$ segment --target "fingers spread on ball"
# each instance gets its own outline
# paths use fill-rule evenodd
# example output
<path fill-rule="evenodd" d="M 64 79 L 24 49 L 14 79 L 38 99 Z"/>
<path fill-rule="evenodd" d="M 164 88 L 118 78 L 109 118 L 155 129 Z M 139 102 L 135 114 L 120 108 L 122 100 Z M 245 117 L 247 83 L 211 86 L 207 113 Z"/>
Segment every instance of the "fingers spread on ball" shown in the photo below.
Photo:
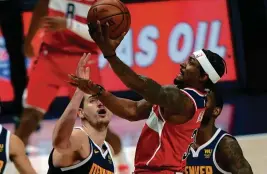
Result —
<path fill-rule="evenodd" d="M 103 41 L 103 36 L 101 24 L 99 20 L 97 22 L 97 34 L 96 39 L 99 41 Z"/>
<path fill-rule="evenodd" d="M 105 41 L 107 41 L 109 38 L 109 25 L 107 21 L 103 26 L 102 24 L 103 30 L 103 36 Z"/>

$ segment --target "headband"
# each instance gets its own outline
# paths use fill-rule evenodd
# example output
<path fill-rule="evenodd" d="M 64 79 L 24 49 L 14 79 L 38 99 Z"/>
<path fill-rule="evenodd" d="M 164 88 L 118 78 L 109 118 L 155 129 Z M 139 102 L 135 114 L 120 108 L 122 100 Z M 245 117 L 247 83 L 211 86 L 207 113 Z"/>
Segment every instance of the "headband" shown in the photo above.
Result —
<path fill-rule="evenodd" d="M 208 74 L 209 78 L 214 84 L 218 81 L 219 81 L 221 77 L 218 74 L 212 65 L 209 61 L 207 57 L 203 51 L 202 50 L 198 50 L 198 51 L 193 52 L 194 58 L 196 58 L 205 72 Z"/>

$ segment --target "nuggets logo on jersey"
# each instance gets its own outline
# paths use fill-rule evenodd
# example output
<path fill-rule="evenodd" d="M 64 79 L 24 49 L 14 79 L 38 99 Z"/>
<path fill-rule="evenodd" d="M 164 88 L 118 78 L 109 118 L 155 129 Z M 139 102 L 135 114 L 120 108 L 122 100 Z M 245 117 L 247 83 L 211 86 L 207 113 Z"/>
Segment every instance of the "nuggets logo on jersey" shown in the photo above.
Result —
<path fill-rule="evenodd" d="M 113 174 L 113 172 L 109 171 L 94 163 L 92 166 L 90 171 L 89 174 L 99 174 L 97 173 L 102 174 Z"/>
<path fill-rule="evenodd" d="M 213 171 L 212 166 L 186 166 L 185 170 L 185 174 L 213 174 Z"/>
<path fill-rule="evenodd" d="M 206 158 L 210 158 L 213 150 L 211 149 L 204 149 L 204 157 Z"/>
<path fill-rule="evenodd" d="M 0 144 L 0 152 L 3 152 L 4 146 L 4 144 Z"/>
<path fill-rule="evenodd" d="M 113 164 L 113 162 L 111 157 L 108 153 L 108 160 L 109 164 Z"/>

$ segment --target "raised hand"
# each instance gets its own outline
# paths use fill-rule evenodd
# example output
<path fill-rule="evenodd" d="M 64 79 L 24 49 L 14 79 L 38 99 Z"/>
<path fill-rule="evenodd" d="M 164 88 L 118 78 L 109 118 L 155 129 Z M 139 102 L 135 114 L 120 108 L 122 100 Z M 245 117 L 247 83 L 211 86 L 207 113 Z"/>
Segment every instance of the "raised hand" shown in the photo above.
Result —
<path fill-rule="evenodd" d="M 53 16 L 47 16 L 43 18 L 42 25 L 44 29 L 45 27 L 45 30 L 52 31 L 58 31 L 67 29 L 67 19 L 65 17 Z"/>
<path fill-rule="evenodd" d="M 84 53 L 80 60 L 76 69 L 75 75 L 80 78 L 89 79 L 90 79 L 90 70 L 89 66 L 92 61 L 89 60 L 89 59 L 91 55 L 90 53 L 86 54 Z"/>
<path fill-rule="evenodd" d="M 81 58 L 78 64 L 75 74 L 69 74 L 70 81 L 68 82 L 69 84 L 78 88 L 85 93 L 93 95 L 97 94 L 99 91 L 99 87 L 94 83 L 90 80 L 90 70 L 89 65 L 95 62 L 91 61 L 93 60 L 90 60 L 90 53 L 88 54 L 84 54 Z"/>
<path fill-rule="evenodd" d="M 102 52 L 105 57 L 115 55 L 115 51 L 123 39 L 126 34 L 127 33 L 123 33 L 120 37 L 115 40 L 111 39 L 109 36 L 109 23 L 103 24 L 101 26 L 100 21 L 97 21 L 97 23 L 89 23 L 89 32 L 91 36 Z"/>

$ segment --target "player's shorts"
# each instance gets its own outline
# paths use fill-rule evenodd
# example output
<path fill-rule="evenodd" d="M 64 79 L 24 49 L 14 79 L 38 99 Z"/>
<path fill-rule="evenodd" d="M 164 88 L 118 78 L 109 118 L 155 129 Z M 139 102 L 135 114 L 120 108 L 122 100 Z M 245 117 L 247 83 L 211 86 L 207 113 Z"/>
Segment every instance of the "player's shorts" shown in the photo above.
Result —
<path fill-rule="evenodd" d="M 31 72 L 30 72 L 26 98 L 24 102 L 24 107 L 27 108 L 31 107 L 36 109 L 44 113 L 48 110 L 50 105 L 57 95 L 58 91 L 61 87 L 67 87 L 69 92 L 69 97 L 72 97 L 76 89 L 66 82 L 69 81 L 68 74 L 75 74 L 76 68 L 80 59 L 83 54 L 76 54 L 67 53 L 57 50 L 51 48 L 45 45 L 42 45 L 39 55 L 37 59 L 33 64 Z M 89 60 L 95 60 L 94 63 L 90 64 L 90 79 L 96 83 L 101 85 L 101 81 L 100 72 L 98 66 L 98 58 L 96 54 L 92 54 Z"/>

